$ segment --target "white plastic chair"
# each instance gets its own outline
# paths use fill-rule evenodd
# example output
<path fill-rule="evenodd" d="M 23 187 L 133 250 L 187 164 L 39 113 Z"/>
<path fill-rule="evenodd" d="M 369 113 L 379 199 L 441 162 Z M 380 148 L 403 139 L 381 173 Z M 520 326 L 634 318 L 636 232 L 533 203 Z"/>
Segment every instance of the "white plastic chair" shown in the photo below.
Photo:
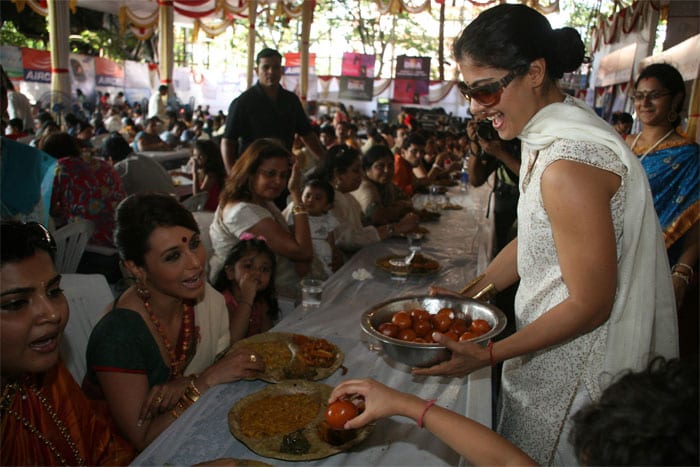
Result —
<path fill-rule="evenodd" d="M 114 299 L 111 289 L 104 276 L 100 274 L 64 274 L 60 281 L 69 305 L 70 317 L 66 326 L 60 348 L 60 354 L 64 363 L 77 382 L 81 384 L 87 370 L 86 359 L 86 350 L 89 337 L 92 330 L 108 306 Z"/>
<path fill-rule="evenodd" d="M 84 219 L 76 219 L 76 220 L 56 230 L 54 237 L 57 245 L 56 260 L 55 262 L 57 271 L 62 274 L 70 274 L 76 272 L 81 258 L 84 252 L 88 242 L 92 236 L 94 229 L 94 225 L 92 221 Z"/>
<path fill-rule="evenodd" d="M 190 212 L 196 212 L 203 211 L 205 205 L 208 199 L 208 191 L 202 191 L 189 197 L 180 203 L 187 208 Z"/>

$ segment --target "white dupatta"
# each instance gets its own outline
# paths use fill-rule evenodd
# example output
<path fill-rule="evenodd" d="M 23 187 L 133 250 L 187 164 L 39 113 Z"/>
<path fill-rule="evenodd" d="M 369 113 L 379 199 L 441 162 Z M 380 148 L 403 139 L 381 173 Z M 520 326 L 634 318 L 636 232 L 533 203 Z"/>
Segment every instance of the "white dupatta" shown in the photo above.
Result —
<path fill-rule="evenodd" d="M 603 371 L 610 376 L 616 375 L 622 370 L 629 369 L 639 371 L 645 368 L 649 359 L 658 354 L 670 359 L 678 356 L 678 333 L 674 294 L 667 254 L 646 173 L 636 157 L 614 130 L 582 101 L 569 97 L 564 102 L 551 104 L 540 110 L 527 124 L 519 137 L 523 143 L 523 154 L 546 147 L 556 140 L 562 138 L 589 142 L 606 146 L 614 152 L 626 166 L 628 173 L 625 181 L 627 190 L 624 208 L 621 257 L 618 262 L 618 281 L 615 303 L 610 317 L 605 361 Z"/>

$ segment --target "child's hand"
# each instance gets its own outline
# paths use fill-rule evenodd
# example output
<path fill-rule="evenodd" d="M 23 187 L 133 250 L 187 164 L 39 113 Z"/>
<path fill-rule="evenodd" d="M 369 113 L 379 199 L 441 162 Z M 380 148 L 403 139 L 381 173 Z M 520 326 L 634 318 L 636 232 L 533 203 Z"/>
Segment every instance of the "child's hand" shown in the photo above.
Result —
<path fill-rule="evenodd" d="M 242 295 L 242 301 L 246 302 L 252 305 L 253 302 L 257 293 L 258 282 L 256 278 L 252 274 L 248 272 L 244 272 L 242 276 L 238 285 L 241 291 Z"/>

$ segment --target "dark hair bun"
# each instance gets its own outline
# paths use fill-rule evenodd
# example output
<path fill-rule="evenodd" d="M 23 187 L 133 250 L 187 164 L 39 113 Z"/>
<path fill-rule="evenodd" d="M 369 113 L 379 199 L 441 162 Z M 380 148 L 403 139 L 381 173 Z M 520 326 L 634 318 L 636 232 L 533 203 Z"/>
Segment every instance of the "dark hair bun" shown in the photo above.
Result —
<path fill-rule="evenodd" d="M 552 31 L 552 55 L 549 61 L 550 71 L 553 76 L 560 79 L 564 73 L 574 71 L 583 63 L 585 55 L 585 48 L 578 31 L 570 27 L 564 27 Z"/>

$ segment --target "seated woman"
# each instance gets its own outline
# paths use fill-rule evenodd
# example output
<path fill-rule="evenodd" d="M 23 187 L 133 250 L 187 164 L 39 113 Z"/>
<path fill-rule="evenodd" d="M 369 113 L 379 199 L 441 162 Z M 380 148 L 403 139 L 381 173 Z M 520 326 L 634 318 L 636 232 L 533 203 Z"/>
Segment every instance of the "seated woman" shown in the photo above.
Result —
<path fill-rule="evenodd" d="M 230 251 L 240 240 L 241 235 L 246 232 L 265 237 L 271 250 L 277 255 L 277 271 L 275 281 L 280 296 L 296 298 L 299 294 L 299 277 L 309 270 L 313 255 L 308 213 L 301 206 L 301 175 L 297 164 L 292 164 L 292 155 L 274 139 L 259 139 L 252 143 L 235 163 L 224 187 L 210 230 L 210 235 L 214 252 L 210 262 L 209 278 L 212 282 L 216 280 Z M 291 200 L 297 207 L 293 210 L 294 228 L 290 231 L 284 218 L 274 202 L 288 184 Z M 293 262 L 298 262 L 298 275 Z"/>
<path fill-rule="evenodd" d="M 189 165 L 192 169 L 189 173 L 176 171 L 175 173 L 189 178 L 193 180 L 192 187 L 192 195 L 195 195 L 203 191 L 207 191 L 207 200 L 202 210 L 214 212 L 218 206 L 220 194 L 226 178 L 226 173 L 220 151 L 219 146 L 211 140 L 198 139 L 193 142 L 193 150 Z"/>
<path fill-rule="evenodd" d="M 381 145 L 375 145 L 368 150 L 362 158 L 362 169 L 364 173 L 364 177 L 358 189 L 351 192 L 362 208 L 365 224 L 379 226 L 390 223 L 397 222 L 408 213 L 413 211 L 412 201 L 392 183 L 393 174 L 394 156 L 388 147 Z"/>
<path fill-rule="evenodd" d="M 0 458 L 1 465 L 126 465 L 134 458 L 135 450 L 112 429 L 111 421 L 94 409 L 59 358 L 59 347 L 69 315 L 68 303 L 60 286 L 60 276 L 56 272 L 53 261 L 56 245 L 48 231 L 41 224 L 4 221 L 0 225 L 1 246 L 0 261 L 0 316 L 1 358 L 0 379 L 2 386 L 0 405 L 2 428 Z"/>
<path fill-rule="evenodd" d="M 117 208 L 115 237 L 117 248 L 124 265 L 137 282 L 119 296 L 93 330 L 87 348 L 87 373 L 84 387 L 94 397 L 104 397 L 119 428 L 137 449 L 143 449 L 203 393 L 212 386 L 252 376 L 265 367 L 255 354 L 244 350 L 230 353 L 215 362 L 215 356 L 229 344 L 230 338 L 227 313 L 223 297 L 205 282 L 206 253 L 200 241 L 198 226 L 191 213 L 170 196 L 163 194 L 136 194 L 127 198 Z"/>
<path fill-rule="evenodd" d="M 113 167 L 107 162 L 98 158 L 83 159 L 81 151 L 75 139 L 66 133 L 54 133 L 49 135 L 43 143 L 42 150 L 58 159 L 54 181 L 50 213 L 57 229 L 77 218 L 84 218 L 92 221 L 96 225 L 90 244 L 109 247 L 113 246 L 112 234 L 115 226 L 114 215 L 118 203 L 126 197 L 121 178 Z"/>
<path fill-rule="evenodd" d="M 335 190 L 333 211 L 340 224 L 336 232 L 336 244 L 345 252 L 352 253 L 367 245 L 386 239 L 394 235 L 406 233 L 415 229 L 418 224 L 418 216 L 413 213 L 407 213 L 398 223 L 389 223 L 377 226 L 363 225 L 362 219 L 363 213 L 359 203 L 350 193 L 358 189 L 362 181 L 361 161 L 359 151 L 344 145 L 336 145 L 327 152 L 324 164 L 314 175 L 331 183 Z"/>
<path fill-rule="evenodd" d="M 101 247 L 113 248 L 114 213 L 117 205 L 126 195 L 121 178 L 118 173 L 108 162 L 96 157 L 84 158 L 76 139 L 66 133 L 52 133 L 43 141 L 43 150 L 58 159 L 52 192 L 50 214 L 54 221 L 57 229 L 80 218 L 88 219 L 94 223 L 94 232 L 89 243 Z M 103 274 L 111 285 L 122 278 L 118 256 L 112 252 L 103 254 L 86 250 L 82 257 L 78 269 L 78 273 L 96 273 Z"/>

